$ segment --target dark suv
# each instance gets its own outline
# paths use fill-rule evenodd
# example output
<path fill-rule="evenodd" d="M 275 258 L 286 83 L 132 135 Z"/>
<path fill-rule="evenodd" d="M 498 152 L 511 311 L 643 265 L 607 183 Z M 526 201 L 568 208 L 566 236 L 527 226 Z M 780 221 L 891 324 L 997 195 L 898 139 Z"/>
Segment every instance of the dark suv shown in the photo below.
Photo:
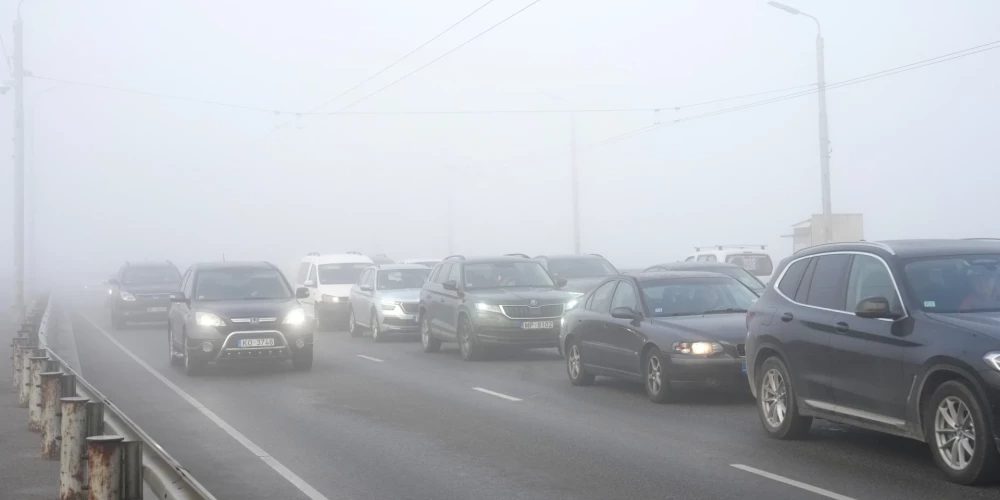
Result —
<path fill-rule="evenodd" d="M 125 328 L 129 321 L 147 322 L 166 320 L 171 295 L 179 290 L 181 277 L 176 267 L 169 261 L 156 262 L 125 263 L 109 282 L 111 286 L 110 295 L 111 323 L 116 328 Z"/>
<path fill-rule="evenodd" d="M 807 432 L 814 417 L 929 442 L 934 460 L 951 481 L 966 484 L 988 483 L 1000 474 L 1000 287 L 996 286 L 1000 267 L 1000 240 L 914 240 L 877 243 L 863 242 L 823 245 L 803 250 L 781 262 L 777 275 L 748 314 L 747 371 L 764 429 L 772 437 L 791 440 Z"/>
<path fill-rule="evenodd" d="M 294 292 L 284 276 L 274 265 L 264 262 L 225 262 L 197 264 L 186 271 L 179 293 L 173 299 L 167 327 L 170 364 L 183 364 L 186 374 L 195 374 L 208 362 L 235 362 L 266 359 L 277 360 L 291 360 L 297 370 L 310 370 L 313 359 L 314 321 L 307 321 L 307 315 L 297 299 L 309 296 L 307 288 L 299 288 Z"/>
<path fill-rule="evenodd" d="M 552 277 L 537 260 L 511 256 L 468 259 L 461 256 L 451 256 L 438 264 L 421 290 L 418 315 L 422 346 L 425 352 L 436 352 L 443 340 L 459 342 L 462 359 L 469 361 L 481 358 L 488 346 L 508 346 L 528 348 L 555 348 L 559 343 L 560 321 L 567 304 L 574 300 L 574 295 L 559 289 L 565 284 L 565 280 Z"/>

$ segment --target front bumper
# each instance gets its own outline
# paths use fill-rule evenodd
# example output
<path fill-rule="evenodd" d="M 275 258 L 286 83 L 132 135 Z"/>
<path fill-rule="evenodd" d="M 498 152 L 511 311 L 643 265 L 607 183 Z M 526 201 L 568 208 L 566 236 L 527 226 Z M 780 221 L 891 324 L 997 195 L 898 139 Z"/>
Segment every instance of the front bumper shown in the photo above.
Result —
<path fill-rule="evenodd" d="M 395 314 L 387 312 L 382 312 L 382 316 L 381 324 L 383 331 L 392 332 L 415 332 L 419 331 L 419 326 L 416 314 L 409 314 L 401 313 Z"/>
<path fill-rule="evenodd" d="M 214 328 L 201 328 L 189 333 L 186 349 L 186 354 L 200 360 L 211 361 L 234 361 L 258 359 L 287 359 L 310 352 L 313 348 L 314 333 L 312 329 L 301 327 L 295 330 L 289 329 L 284 331 L 275 329 L 245 330 L 227 332 L 223 333 Z M 241 339 L 274 339 L 273 346 L 251 347 L 243 347 L 238 344 Z M 211 343 L 210 349 L 206 349 L 206 343 Z"/>
<path fill-rule="evenodd" d="M 670 359 L 669 380 L 674 381 L 707 383 L 711 385 L 723 384 L 728 385 L 735 385 L 744 384 L 750 386 L 746 383 L 747 377 L 743 370 L 745 358 L 721 357 L 705 358 L 683 357 L 675 356 Z"/>
<path fill-rule="evenodd" d="M 512 319 L 493 313 L 486 312 L 476 314 L 474 318 L 476 339 L 481 343 L 486 344 L 531 348 L 547 348 L 559 346 L 561 326 L 561 318 Z M 526 323 L 537 323 L 539 322 L 549 322 L 553 324 L 552 328 L 530 329 L 522 327 Z"/>

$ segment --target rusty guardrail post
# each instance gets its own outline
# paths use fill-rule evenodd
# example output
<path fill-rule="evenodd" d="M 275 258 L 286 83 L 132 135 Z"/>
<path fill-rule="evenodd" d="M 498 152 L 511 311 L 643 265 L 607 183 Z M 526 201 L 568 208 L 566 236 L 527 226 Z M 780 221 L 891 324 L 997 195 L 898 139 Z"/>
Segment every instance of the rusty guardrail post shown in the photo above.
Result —
<path fill-rule="evenodd" d="M 122 447 L 122 500 L 142 500 L 143 494 L 143 466 L 142 459 L 143 441 L 124 441 Z"/>
<path fill-rule="evenodd" d="M 74 397 L 77 395 L 76 390 L 76 375 L 72 373 L 63 373 L 61 381 L 61 397 Z"/>
<path fill-rule="evenodd" d="M 14 380 L 12 388 L 14 392 L 19 394 L 23 368 L 22 365 L 23 358 L 21 350 L 28 344 L 28 337 L 14 337 L 12 342 L 13 348 L 12 354 L 13 356 L 13 360 Z"/>
<path fill-rule="evenodd" d="M 85 452 L 85 434 L 87 427 L 87 417 L 88 399 L 80 397 L 65 397 L 61 400 L 61 414 L 60 484 L 59 495 L 60 500 L 82 500 L 84 495 L 84 481 L 86 469 L 84 464 Z"/>
<path fill-rule="evenodd" d="M 57 438 L 60 434 L 59 401 L 61 397 L 62 372 L 55 372 L 45 372 L 40 374 L 41 388 L 41 399 L 40 403 L 41 411 L 42 458 L 49 460 L 58 459 L 60 446 Z"/>
<path fill-rule="evenodd" d="M 121 474 L 122 464 L 122 448 L 123 437 L 111 435 L 87 437 L 88 459 L 88 500 L 120 500 L 122 478 Z"/>
<path fill-rule="evenodd" d="M 45 371 L 48 361 L 47 357 L 34 356 L 28 358 L 30 364 L 29 393 L 29 399 L 28 403 L 29 413 L 29 430 L 35 432 L 41 432 L 41 381 L 40 374 Z"/>
<path fill-rule="evenodd" d="M 30 372 L 30 363 L 29 359 L 37 354 L 40 351 L 32 345 L 26 346 L 21 350 L 21 355 L 22 359 L 21 363 L 22 369 L 20 390 L 19 399 L 19 407 L 25 408 L 29 407 L 30 384 L 31 379 Z"/>

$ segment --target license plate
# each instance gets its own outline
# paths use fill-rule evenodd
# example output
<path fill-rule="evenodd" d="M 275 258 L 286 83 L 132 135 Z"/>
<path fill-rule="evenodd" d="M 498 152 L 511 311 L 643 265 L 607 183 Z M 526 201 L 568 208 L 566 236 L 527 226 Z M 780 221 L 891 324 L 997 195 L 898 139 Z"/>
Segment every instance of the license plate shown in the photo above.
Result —
<path fill-rule="evenodd" d="M 151 313 L 166 312 L 168 308 L 164 307 L 149 307 L 151 308 L 147 308 L 147 312 Z"/>
<path fill-rule="evenodd" d="M 238 347 L 269 347 L 274 346 L 274 338 L 267 338 L 265 339 L 240 339 L 238 342 Z"/>
<path fill-rule="evenodd" d="M 522 322 L 522 329 L 550 329 L 554 328 L 554 321 L 529 321 L 527 322 Z"/>
<path fill-rule="evenodd" d="M 743 362 L 742 365 L 742 372 L 743 374 L 747 374 L 747 366 L 745 362 Z"/>

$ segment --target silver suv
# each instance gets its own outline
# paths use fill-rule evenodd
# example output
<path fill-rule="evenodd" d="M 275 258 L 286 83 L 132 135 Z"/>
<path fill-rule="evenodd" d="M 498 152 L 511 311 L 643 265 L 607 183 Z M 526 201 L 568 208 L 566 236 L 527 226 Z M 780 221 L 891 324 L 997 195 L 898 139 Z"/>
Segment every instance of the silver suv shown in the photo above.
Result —
<path fill-rule="evenodd" d="M 349 299 L 349 331 L 353 337 L 361 337 L 365 330 L 371 330 L 373 341 L 378 342 L 384 341 L 390 332 L 418 332 L 417 312 L 421 288 L 432 270 L 428 267 L 416 264 L 388 264 L 372 266 L 364 270 L 357 283 L 351 289 Z"/>

